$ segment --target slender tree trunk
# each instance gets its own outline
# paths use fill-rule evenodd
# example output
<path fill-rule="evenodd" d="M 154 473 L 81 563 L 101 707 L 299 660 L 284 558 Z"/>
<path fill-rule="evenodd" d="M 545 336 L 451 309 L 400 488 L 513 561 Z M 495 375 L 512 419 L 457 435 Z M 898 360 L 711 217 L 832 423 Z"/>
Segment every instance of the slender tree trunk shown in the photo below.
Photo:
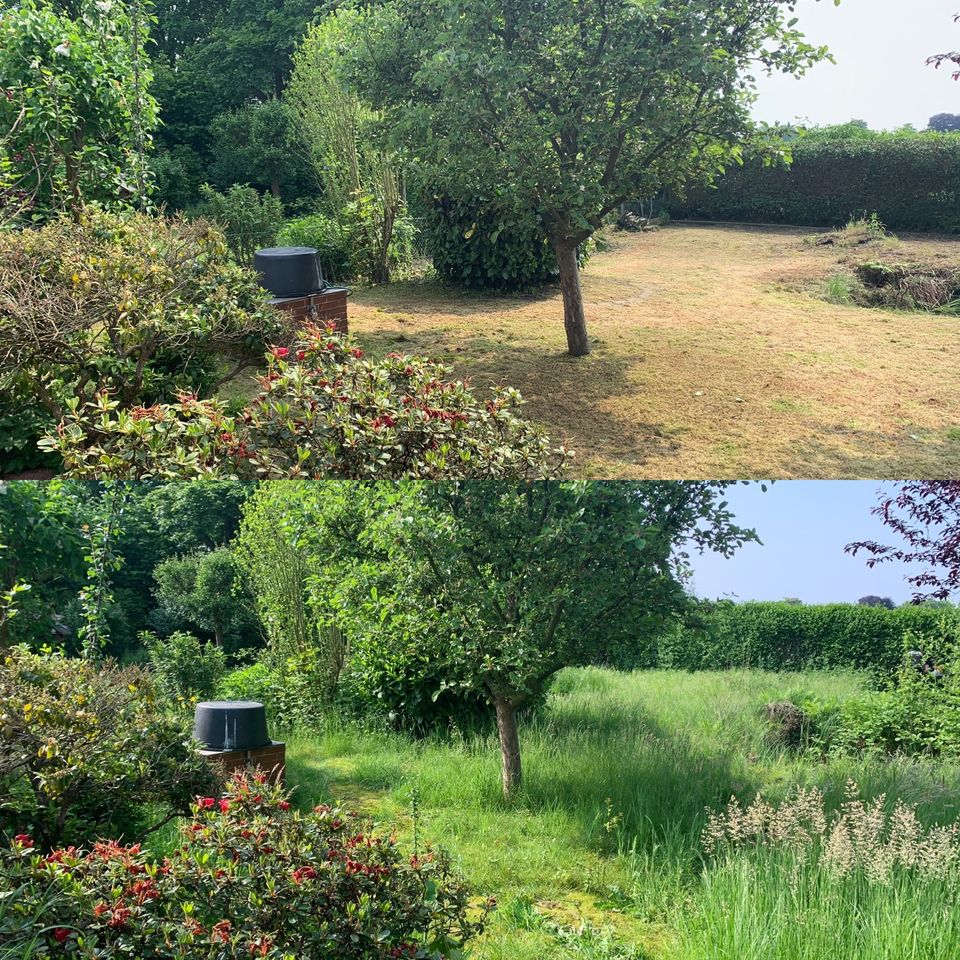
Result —
<path fill-rule="evenodd" d="M 493 698 L 496 713 L 497 725 L 502 757 L 502 781 L 504 797 L 508 799 L 520 788 L 522 780 L 521 758 L 515 706 L 508 698 L 495 694 Z"/>
<path fill-rule="evenodd" d="M 271 192 L 273 197 L 279 199 L 280 195 L 280 187 L 278 174 L 274 173 L 271 180 Z"/>
<path fill-rule="evenodd" d="M 558 266 L 564 310 L 564 324 L 566 332 L 569 353 L 573 356 L 584 356 L 590 354 L 590 345 L 587 333 L 577 257 L 577 245 L 566 239 L 554 239 L 553 244 Z"/>
<path fill-rule="evenodd" d="M 218 622 L 214 622 L 213 626 L 214 632 L 214 640 L 215 646 L 222 649 L 224 641 L 224 632 L 223 625 Z"/>

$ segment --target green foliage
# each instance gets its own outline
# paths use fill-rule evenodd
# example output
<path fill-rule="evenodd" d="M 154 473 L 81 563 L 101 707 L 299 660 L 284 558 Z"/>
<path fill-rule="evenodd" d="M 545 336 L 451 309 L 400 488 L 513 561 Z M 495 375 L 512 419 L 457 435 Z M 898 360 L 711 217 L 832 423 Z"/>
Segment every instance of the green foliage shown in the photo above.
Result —
<path fill-rule="evenodd" d="M 113 600 L 111 588 L 112 575 L 122 567 L 123 559 L 116 551 L 117 541 L 122 532 L 122 518 L 129 491 L 124 485 L 108 484 L 98 504 L 97 515 L 82 527 L 86 546 L 84 560 L 87 565 L 87 577 L 78 597 L 82 620 L 78 634 L 83 656 L 89 660 L 98 660 L 103 654 L 109 642 L 109 626 L 107 611 Z"/>
<path fill-rule="evenodd" d="M 141 634 L 141 640 L 149 653 L 152 672 L 160 695 L 188 707 L 192 702 L 212 699 L 218 684 L 226 669 L 224 652 L 214 644 L 201 642 L 195 635 L 179 631 L 164 639 L 149 633 Z"/>
<path fill-rule="evenodd" d="M 863 132 L 858 137 L 833 137 L 816 131 L 792 144 L 793 161 L 789 167 L 764 165 L 760 159 L 750 159 L 741 166 L 729 168 L 713 189 L 691 188 L 684 197 L 671 199 L 669 206 L 673 218 L 751 221 L 813 225 L 841 225 L 865 211 L 874 211 L 884 223 L 896 230 L 960 232 L 960 137 L 950 134 L 902 132 L 892 133 Z"/>
<path fill-rule="evenodd" d="M 887 677 L 896 671 L 902 661 L 906 630 L 930 630 L 944 615 L 942 608 L 906 605 L 894 610 L 850 604 L 804 605 L 770 602 L 702 604 L 697 615 L 656 638 L 636 664 L 695 670 L 726 669 L 736 667 L 794 670 L 847 667 L 875 671 Z M 960 613 L 955 608 L 948 611 L 948 619 L 960 622 Z"/>
<path fill-rule="evenodd" d="M 205 183 L 200 189 L 203 200 L 197 211 L 200 215 L 215 222 L 223 232 L 234 259 L 241 266 L 251 268 L 255 251 L 263 247 L 273 246 L 283 220 L 282 205 L 277 197 L 261 194 L 250 186 L 235 184 L 221 194 Z"/>
<path fill-rule="evenodd" d="M 566 451 L 552 449 L 541 429 L 519 418 L 520 394 L 505 388 L 483 403 L 462 381 L 442 381 L 446 369 L 436 362 L 392 354 L 380 361 L 365 360 L 362 351 L 334 332 L 310 327 L 292 348 L 273 348 L 259 393 L 240 416 L 229 416 L 224 403 L 182 396 L 177 403 L 128 408 L 103 394 L 87 405 L 74 405 L 55 437 L 44 439 L 44 446 L 63 455 L 66 474 L 79 478 L 269 478 L 536 477 L 555 474 L 562 466 Z"/>
<path fill-rule="evenodd" d="M 271 730 L 285 731 L 289 733 L 322 729 L 329 714 L 330 700 L 322 695 L 322 688 L 312 670 L 315 661 L 306 657 L 275 667 L 261 661 L 229 672 L 218 682 L 216 690 L 219 699 L 253 700 L 264 704 Z"/>
<path fill-rule="evenodd" d="M 8 650 L 0 666 L 0 825 L 8 833 L 28 831 L 45 851 L 61 843 L 89 841 L 112 831 L 143 832 L 148 814 L 159 818 L 187 811 L 196 792 L 212 788 L 212 773 L 187 742 L 187 731 L 160 708 L 150 676 L 136 669 L 33 653 L 19 647 Z"/>
<path fill-rule="evenodd" d="M 231 780 L 224 798 L 200 797 L 194 806 L 192 822 L 182 832 L 181 845 L 160 865 L 136 847 L 105 840 L 88 852 L 61 849 L 45 859 L 34 855 L 31 837 L 25 836 L 0 852 L 0 874 L 5 888 L 21 891 L 14 909 L 3 917 L 0 938 L 13 948 L 39 940 L 54 950 L 88 958 L 118 955 L 134 942 L 139 960 L 264 957 L 268 960 L 309 957 L 319 960 L 386 960 L 397 957 L 463 958 L 463 944 L 480 932 L 488 907 L 475 916 L 468 892 L 445 855 L 430 852 L 408 859 L 394 838 L 382 837 L 356 816 L 323 804 L 304 814 L 293 811 L 285 793 L 260 776 L 237 776 Z M 46 916 L 38 919 L 37 903 L 43 903 Z"/>
<path fill-rule="evenodd" d="M 20 615 L 13 620 L 0 625 L 0 648 L 13 644 L 25 643 L 38 647 L 51 643 L 58 618 L 73 599 L 85 578 L 85 543 L 81 527 L 86 513 L 86 490 L 84 485 L 56 479 L 47 483 L 20 481 L 0 483 L 0 541 L 6 549 L 0 554 L 0 589 L 7 592 L 18 583 L 30 586 L 30 592 L 19 598 Z"/>
<path fill-rule="evenodd" d="M 59 458 L 38 448 L 40 438 L 51 431 L 55 424 L 53 417 L 34 396 L 28 381 L 12 373 L 0 385 L 0 474 L 9 475 L 32 469 L 56 469 L 59 465 Z"/>
<path fill-rule="evenodd" d="M 221 236 L 206 223 L 160 218 L 129 212 L 116 214 L 88 206 L 77 224 L 64 216 L 38 229 L 0 235 L 0 376 L 20 375 L 50 412 L 58 419 L 72 400 L 83 402 L 105 392 L 124 406 L 174 398 L 180 390 L 209 391 L 219 379 L 229 379 L 254 358 L 278 328 L 276 314 L 267 307 L 257 274 L 232 264 Z M 238 367 L 218 378 L 227 357 Z"/>
<path fill-rule="evenodd" d="M 321 22 L 310 27 L 294 57 L 294 70 L 284 97 L 297 118 L 300 134 L 323 189 L 324 212 L 336 220 L 347 237 L 352 251 L 351 262 L 357 274 L 381 283 L 387 281 L 399 257 L 409 259 L 409 248 L 395 241 L 394 235 L 398 222 L 406 218 L 405 190 L 396 155 L 388 149 L 378 127 L 383 118 L 372 102 L 361 100 L 354 85 L 347 83 L 342 68 L 346 52 L 364 15 L 346 8 L 329 13 Z"/>
<path fill-rule="evenodd" d="M 213 171 L 216 182 L 228 184 L 254 184 L 262 190 L 269 190 L 277 200 L 303 181 L 305 170 L 305 160 L 297 140 L 293 116 L 286 104 L 274 97 L 264 102 L 245 105 L 214 117 L 210 127 L 215 159 Z"/>
<path fill-rule="evenodd" d="M 151 181 L 145 158 L 157 120 L 156 103 L 149 91 L 152 71 L 144 48 L 150 20 L 148 2 L 78 0 L 70 5 L 48 0 L 23 0 L 0 11 L 0 73 L 4 88 L 22 92 L 24 96 L 0 96 L 0 130 L 14 130 L 3 152 L 12 159 L 14 179 L 34 197 L 34 213 L 45 216 L 68 209 L 78 213 L 84 202 L 144 201 Z"/>
<path fill-rule="evenodd" d="M 284 161 L 267 136 L 276 119 L 270 105 L 260 113 L 257 105 L 270 104 L 280 96 L 290 69 L 290 55 L 314 14 L 316 0 L 274 0 L 267 16 L 255 0 L 230 0 L 212 5 L 204 0 L 155 0 L 153 7 L 157 19 L 151 31 L 155 93 L 162 106 L 163 122 L 156 135 L 158 147 L 154 159 L 158 186 L 157 199 L 179 209 L 191 208 L 198 202 L 200 185 L 211 180 L 223 189 L 235 181 L 271 189 L 272 172 L 280 173 L 279 189 L 288 197 L 305 188 L 297 159 L 291 152 Z M 240 114 L 258 125 L 249 143 L 240 138 Z"/>
<path fill-rule="evenodd" d="M 354 263 L 355 252 L 350 242 L 350 236 L 337 219 L 322 213 L 316 213 L 286 221 L 280 229 L 277 239 L 279 246 L 305 246 L 317 249 L 324 278 L 327 282 L 343 283 L 353 279 L 359 272 L 358 265 Z"/>
<path fill-rule="evenodd" d="M 938 676 L 932 673 L 925 674 L 909 659 L 903 661 L 896 674 L 885 682 L 884 689 L 874 690 L 835 706 L 826 706 L 812 716 L 821 749 L 844 752 L 877 751 L 884 754 L 929 755 L 941 757 L 960 757 L 960 623 L 955 615 L 945 615 L 939 610 L 939 618 L 907 628 L 904 639 L 904 648 L 920 651 L 936 663 Z"/>
<path fill-rule="evenodd" d="M 509 289 L 531 287 L 557 279 L 556 258 L 548 238 L 533 211 L 523 212 L 509 197 L 489 199 L 480 196 L 456 197 L 434 194 L 425 205 L 424 240 L 438 274 L 447 280 L 478 289 Z"/>
<path fill-rule="evenodd" d="M 219 548 L 215 550 L 165 558 L 155 566 L 153 572 L 160 611 L 171 623 L 199 628 L 212 634 L 216 647 L 223 647 L 226 641 L 241 633 L 249 618 L 246 608 L 246 599 L 237 567 L 229 548 Z"/>

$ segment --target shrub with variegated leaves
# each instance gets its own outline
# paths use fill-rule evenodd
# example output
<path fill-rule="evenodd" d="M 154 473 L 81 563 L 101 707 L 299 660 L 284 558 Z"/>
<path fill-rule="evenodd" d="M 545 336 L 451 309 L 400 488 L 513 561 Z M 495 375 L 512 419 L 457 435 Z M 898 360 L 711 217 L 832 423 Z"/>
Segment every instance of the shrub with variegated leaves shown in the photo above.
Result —
<path fill-rule="evenodd" d="M 182 393 L 176 403 L 130 407 L 103 393 L 90 403 L 74 402 L 55 435 L 41 445 L 62 455 L 67 475 L 82 478 L 183 478 L 192 477 L 285 478 L 432 478 L 543 477 L 558 473 L 567 453 L 553 448 L 541 429 L 518 415 L 522 399 L 515 389 L 500 389 L 488 400 L 479 399 L 466 382 L 446 380 L 443 365 L 426 359 L 392 354 L 381 360 L 368 359 L 351 341 L 327 328 L 312 326 L 303 331 L 294 347 L 276 347 L 269 353 L 256 398 L 238 415 L 231 415 L 224 403 Z"/>
<path fill-rule="evenodd" d="M 7 849 L 0 848 L 0 888 L 19 892 L 0 912 L 0 943 L 37 950 L 29 956 L 95 958 L 135 957 L 139 960 L 202 960 L 259 957 L 271 960 L 454 960 L 463 956 L 463 945 L 480 931 L 489 903 L 470 909 L 467 889 L 453 872 L 446 857 L 426 849 L 409 856 L 391 836 L 381 835 L 354 814 L 321 804 L 305 814 L 294 809 L 286 793 L 259 773 L 236 773 L 223 796 L 198 796 L 177 848 L 165 859 L 152 858 L 139 846 L 101 840 L 88 851 L 70 847 L 39 855 L 29 834 L 17 835 Z"/>

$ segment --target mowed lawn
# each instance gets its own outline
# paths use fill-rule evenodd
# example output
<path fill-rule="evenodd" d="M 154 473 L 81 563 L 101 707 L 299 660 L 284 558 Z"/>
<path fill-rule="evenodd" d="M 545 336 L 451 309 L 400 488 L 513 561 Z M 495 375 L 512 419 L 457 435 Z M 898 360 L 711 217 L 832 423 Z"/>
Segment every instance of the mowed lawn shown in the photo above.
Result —
<path fill-rule="evenodd" d="M 394 827 L 409 850 L 413 843 L 413 811 L 417 810 L 417 842 L 447 848 L 479 898 L 494 895 L 499 905 L 472 957 L 485 960 L 689 960 L 681 932 L 690 923 L 694 946 L 704 895 L 700 838 L 708 808 L 724 805 L 732 795 L 748 800 L 760 789 L 776 803 L 798 784 L 820 786 L 833 808 L 841 802 L 848 777 L 857 781 L 867 798 L 886 794 L 890 808 L 896 798 L 917 806 L 924 823 L 953 821 L 960 813 L 960 764 L 929 761 L 799 757 L 770 746 L 762 714 L 764 703 L 805 693 L 824 700 L 844 699 L 862 688 L 856 674 L 780 674 L 751 671 L 691 674 L 666 671 L 624 673 L 592 668 L 562 672 L 541 715 L 521 725 L 526 781 L 520 797 L 507 806 L 499 792 L 499 752 L 495 737 L 457 733 L 425 740 L 365 731 L 332 720 L 328 734 L 292 737 L 288 745 L 288 779 L 302 808 L 329 799 L 371 815 L 386 832 Z M 775 929 L 796 922 L 790 910 L 764 919 Z M 760 948 L 735 960 L 774 960 Z M 891 950 L 889 955 L 916 960 L 917 952 Z M 840 951 L 844 960 L 858 955 Z"/>
<path fill-rule="evenodd" d="M 753 476 L 824 478 L 901 476 L 932 478 L 960 475 L 960 318 L 915 312 L 893 312 L 830 304 L 816 294 L 823 280 L 839 270 L 838 262 L 870 260 L 871 249 L 845 250 L 804 245 L 805 229 L 718 227 L 675 224 L 653 234 L 610 234 L 610 247 L 591 259 L 582 277 L 594 352 L 586 359 L 566 357 L 559 291 L 528 295 L 465 294 L 432 282 L 398 283 L 356 291 L 351 300 L 351 329 L 370 350 L 424 353 L 450 363 L 456 376 L 470 378 L 481 388 L 499 382 L 519 387 L 528 402 L 527 415 L 544 423 L 555 440 L 566 440 L 576 452 L 571 474 L 586 477 L 712 478 Z M 896 248 L 903 260 L 936 255 L 960 262 L 960 240 L 908 239 Z"/>

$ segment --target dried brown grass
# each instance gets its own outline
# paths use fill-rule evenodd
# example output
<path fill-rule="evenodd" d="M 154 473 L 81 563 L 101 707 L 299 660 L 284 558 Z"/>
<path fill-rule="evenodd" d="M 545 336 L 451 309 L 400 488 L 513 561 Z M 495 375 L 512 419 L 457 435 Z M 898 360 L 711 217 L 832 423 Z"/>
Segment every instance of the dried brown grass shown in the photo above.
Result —
<path fill-rule="evenodd" d="M 839 251 L 802 244 L 800 230 L 673 225 L 655 234 L 614 234 L 610 249 L 593 257 L 584 274 L 584 291 L 594 352 L 579 361 L 565 356 L 559 292 L 552 290 L 529 296 L 463 294 L 432 283 L 399 284 L 358 291 L 352 299 L 351 326 L 368 348 L 426 353 L 450 361 L 457 375 L 471 377 L 479 384 L 506 383 L 519 387 L 528 401 L 527 414 L 545 423 L 555 440 L 567 439 L 578 453 L 571 470 L 579 476 L 676 478 L 739 477 L 877 478 L 895 476 L 938 478 L 960 475 L 960 320 L 954 317 L 902 313 L 826 303 L 810 290 L 837 269 Z M 897 256 L 959 258 L 960 240 L 907 239 L 898 244 Z"/>

